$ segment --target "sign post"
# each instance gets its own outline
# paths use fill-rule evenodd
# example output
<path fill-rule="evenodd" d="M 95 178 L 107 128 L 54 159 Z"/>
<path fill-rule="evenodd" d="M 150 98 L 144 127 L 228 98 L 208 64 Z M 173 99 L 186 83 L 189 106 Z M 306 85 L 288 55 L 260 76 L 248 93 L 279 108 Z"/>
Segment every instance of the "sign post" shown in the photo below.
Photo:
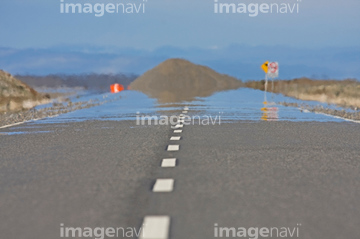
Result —
<path fill-rule="evenodd" d="M 274 78 L 277 78 L 279 75 L 279 66 L 278 62 L 270 62 L 269 64 L 268 77 L 270 77 L 272 81 L 272 100 L 274 97 Z"/>
<path fill-rule="evenodd" d="M 272 82 L 272 94 L 274 91 L 274 78 L 277 78 L 279 75 L 279 66 L 278 62 L 272 62 L 266 61 L 261 65 L 261 69 L 265 72 L 265 103 L 266 101 L 266 95 L 268 82 L 268 78 L 271 78 Z"/>
<path fill-rule="evenodd" d="M 261 69 L 265 72 L 265 82 L 264 89 L 265 87 L 264 98 L 264 107 L 260 110 L 264 112 L 263 113 L 261 119 L 267 121 L 279 120 L 278 119 L 278 108 L 276 107 L 268 107 L 267 97 L 268 79 L 270 78 L 272 81 L 272 100 L 274 101 L 273 97 L 274 87 L 274 78 L 277 78 L 279 74 L 279 66 L 278 62 L 272 62 L 266 61 L 261 65 Z M 275 104 L 273 102 L 269 104 Z"/>
<path fill-rule="evenodd" d="M 265 88 L 264 103 L 266 104 L 267 101 L 266 96 L 267 88 L 268 78 L 267 80 L 268 69 L 269 61 L 264 62 L 261 66 L 261 68 L 265 73 Z"/>

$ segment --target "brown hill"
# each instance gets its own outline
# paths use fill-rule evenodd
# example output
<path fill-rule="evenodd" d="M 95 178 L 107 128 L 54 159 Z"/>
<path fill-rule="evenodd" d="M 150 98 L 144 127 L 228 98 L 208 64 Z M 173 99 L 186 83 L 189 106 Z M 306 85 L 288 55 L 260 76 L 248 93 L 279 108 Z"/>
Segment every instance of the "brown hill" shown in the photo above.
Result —
<path fill-rule="evenodd" d="M 163 103 L 172 102 L 190 101 L 197 97 L 204 97 L 209 96 L 218 91 L 236 89 L 242 86 L 242 82 L 232 77 L 218 73 L 208 67 L 194 64 L 186 60 L 178 59 L 169 59 L 143 74 L 130 84 L 130 89 L 140 91 L 153 98 L 157 98 L 159 102 Z"/>
<path fill-rule="evenodd" d="M 337 80 L 314 80 L 307 78 L 297 78 L 299 79 L 288 80 L 284 80 L 274 81 L 274 89 L 272 90 L 272 84 L 270 83 L 268 87 L 268 91 L 273 91 L 277 93 L 281 93 L 287 96 L 295 98 L 302 100 L 317 101 L 325 103 L 334 104 L 341 106 L 359 109 L 360 107 L 360 83 L 354 79 L 346 79 L 341 81 Z M 256 89 L 265 90 L 265 81 L 250 81 L 246 83 L 247 87 Z"/>
<path fill-rule="evenodd" d="M 31 108 L 43 101 L 44 97 L 36 92 L 36 91 L 24 83 L 19 80 L 15 78 L 10 74 L 4 71 L 0 70 L 0 112 L 12 111 L 16 111 L 24 109 Z"/>

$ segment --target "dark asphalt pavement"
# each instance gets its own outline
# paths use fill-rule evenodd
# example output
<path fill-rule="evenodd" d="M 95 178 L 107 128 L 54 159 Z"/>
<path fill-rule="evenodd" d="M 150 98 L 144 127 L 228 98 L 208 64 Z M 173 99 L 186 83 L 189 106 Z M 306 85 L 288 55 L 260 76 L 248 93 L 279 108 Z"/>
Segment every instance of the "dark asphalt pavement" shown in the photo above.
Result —
<path fill-rule="evenodd" d="M 169 215 L 171 219 L 169 239 L 205 239 L 214 238 L 214 224 L 224 227 L 294 227 L 299 223 L 300 239 L 360 239 L 360 158 L 359 149 L 360 127 L 356 123 L 284 122 L 237 122 L 211 126 L 184 125 L 179 152 L 165 151 L 171 136 L 175 135 L 169 126 L 136 126 L 134 121 L 87 121 L 77 123 L 55 124 L 27 124 L 0 130 L 0 231 L 0 238 L 13 239 L 45 239 L 60 238 L 60 224 L 76 227 L 140 227 L 145 215 Z M 169 193 L 154 193 L 151 188 L 157 178 L 175 178 L 174 191 Z M 160 168 L 161 159 L 175 156 L 179 162 L 176 168 Z M 5 135 L 1 133 L 12 131 L 29 132 L 25 134 Z M 41 133 L 29 133 L 37 131 L 50 131 Z"/>

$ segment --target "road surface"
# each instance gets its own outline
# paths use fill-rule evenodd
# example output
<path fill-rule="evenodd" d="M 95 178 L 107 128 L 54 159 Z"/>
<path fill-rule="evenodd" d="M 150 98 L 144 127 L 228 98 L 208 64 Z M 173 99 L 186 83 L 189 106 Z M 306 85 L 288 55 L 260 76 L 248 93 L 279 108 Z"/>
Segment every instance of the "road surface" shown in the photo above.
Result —
<path fill-rule="evenodd" d="M 58 124 L 26 124 L 0 130 L 0 227 L 1 238 L 42 239 L 61 238 L 61 228 L 66 227 L 140 228 L 147 216 L 159 238 L 164 236 L 169 239 L 204 239 L 215 238 L 215 231 L 221 227 L 247 228 L 278 227 L 298 228 L 299 237 L 280 237 L 285 238 L 322 239 L 339 238 L 359 239 L 360 208 L 359 125 L 354 123 L 316 122 L 250 122 L 240 121 L 209 126 L 187 125 L 180 129 L 173 129 L 169 126 L 136 126 L 135 121 L 89 121 Z M 179 150 L 169 151 L 169 145 L 179 145 Z M 163 159 L 171 159 L 166 162 L 169 167 L 161 167 Z M 1 132 L 23 132 L 18 134 L 5 135 Z M 117 238 L 137 238 L 137 236 L 124 235 Z M 176 139 L 170 140 L 174 136 L 181 136 L 180 140 Z M 150 216 L 164 216 L 155 219 Z M 167 181 L 157 179 L 173 179 Z"/>

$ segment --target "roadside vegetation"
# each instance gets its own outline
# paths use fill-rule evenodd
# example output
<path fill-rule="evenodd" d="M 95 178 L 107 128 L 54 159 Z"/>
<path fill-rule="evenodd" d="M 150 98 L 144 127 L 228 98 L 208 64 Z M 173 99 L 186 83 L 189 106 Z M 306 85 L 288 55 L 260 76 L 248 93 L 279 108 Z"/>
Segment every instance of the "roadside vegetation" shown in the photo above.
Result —
<path fill-rule="evenodd" d="M 307 78 L 297 78 L 299 79 L 287 80 L 280 80 L 274 81 L 274 88 L 273 90 L 271 81 L 268 82 L 268 92 L 280 93 L 287 96 L 302 100 L 311 101 L 316 101 L 330 104 L 334 104 L 342 107 L 354 109 L 355 110 L 360 109 L 360 83 L 354 79 L 336 80 L 314 80 Z M 246 87 L 265 91 L 265 80 L 261 81 L 250 81 L 246 82 Z"/>
<path fill-rule="evenodd" d="M 46 94 L 41 94 L 36 91 L 32 88 L 26 84 L 17 79 L 10 74 L 4 71 L 0 70 L 0 112 L 17 111 L 23 110 L 32 108 L 37 105 L 49 102 L 50 96 Z"/>

